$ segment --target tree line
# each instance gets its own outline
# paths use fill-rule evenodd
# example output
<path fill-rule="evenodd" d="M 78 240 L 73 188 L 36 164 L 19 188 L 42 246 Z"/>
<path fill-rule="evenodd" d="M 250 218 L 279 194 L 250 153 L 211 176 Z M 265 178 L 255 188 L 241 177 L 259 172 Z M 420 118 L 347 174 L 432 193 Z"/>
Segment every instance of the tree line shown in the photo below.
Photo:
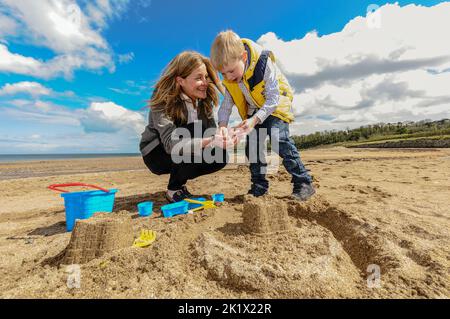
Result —
<path fill-rule="evenodd" d="M 303 149 L 325 145 L 350 142 L 367 142 L 383 140 L 436 136 L 450 135 L 450 118 L 437 121 L 425 120 L 415 122 L 379 123 L 377 124 L 362 126 L 358 128 L 352 129 L 317 132 L 309 135 L 293 136 L 292 137 L 297 147 Z"/>

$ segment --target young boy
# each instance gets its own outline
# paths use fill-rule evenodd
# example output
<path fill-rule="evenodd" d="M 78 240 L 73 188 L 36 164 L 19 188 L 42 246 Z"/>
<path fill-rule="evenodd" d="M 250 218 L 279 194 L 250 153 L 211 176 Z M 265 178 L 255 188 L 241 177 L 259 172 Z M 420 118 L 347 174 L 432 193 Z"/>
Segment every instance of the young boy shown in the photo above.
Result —
<path fill-rule="evenodd" d="M 312 185 L 312 180 L 302 162 L 298 151 L 293 141 L 289 136 L 289 124 L 293 122 L 292 104 L 293 94 L 288 82 L 276 65 L 272 52 L 265 50 L 251 40 L 241 38 L 231 30 L 220 33 L 214 41 L 211 50 L 211 61 L 216 69 L 222 73 L 224 79 L 223 83 L 226 89 L 225 96 L 218 113 L 219 126 L 223 136 L 227 134 L 227 127 L 233 105 L 237 107 L 243 122 L 236 128 L 249 134 L 254 128 L 257 136 L 256 145 L 250 145 L 251 139 L 247 135 L 246 146 L 246 156 L 249 160 L 252 186 L 248 193 L 256 197 L 262 196 L 268 192 L 269 184 L 266 178 L 267 165 L 262 150 L 266 134 L 278 140 L 272 142 L 278 143 L 278 150 L 276 150 L 283 160 L 283 164 L 288 172 L 292 175 L 293 191 L 292 197 L 301 201 L 305 201 L 314 195 L 315 191 Z M 279 134 L 272 134 L 277 130 Z M 250 160 L 255 157 L 255 161 Z"/>

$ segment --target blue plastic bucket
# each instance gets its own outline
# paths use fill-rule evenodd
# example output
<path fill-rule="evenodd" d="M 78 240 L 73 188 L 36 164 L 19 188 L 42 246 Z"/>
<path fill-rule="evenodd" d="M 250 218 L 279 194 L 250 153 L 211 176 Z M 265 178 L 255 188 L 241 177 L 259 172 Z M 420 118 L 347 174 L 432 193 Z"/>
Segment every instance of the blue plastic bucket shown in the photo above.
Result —
<path fill-rule="evenodd" d="M 162 212 L 164 217 L 169 218 L 167 217 L 171 217 L 182 214 L 187 214 L 188 212 L 188 202 L 184 201 L 174 203 L 165 205 L 161 207 Z"/>
<path fill-rule="evenodd" d="M 218 193 L 220 194 L 213 194 L 212 196 L 212 200 L 215 202 L 224 202 L 224 194 Z"/>
<path fill-rule="evenodd" d="M 76 192 L 64 193 L 60 196 L 64 198 L 66 215 L 66 229 L 70 232 L 74 227 L 76 219 L 89 219 L 94 213 L 101 212 L 112 212 L 115 198 L 115 193 L 119 190 L 115 189 L 111 189 L 108 193 L 100 190 L 92 191 Z"/>
<path fill-rule="evenodd" d="M 137 205 L 139 213 L 140 216 L 145 217 L 150 216 L 153 212 L 153 202 L 149 201 L 140 203 Z"/>

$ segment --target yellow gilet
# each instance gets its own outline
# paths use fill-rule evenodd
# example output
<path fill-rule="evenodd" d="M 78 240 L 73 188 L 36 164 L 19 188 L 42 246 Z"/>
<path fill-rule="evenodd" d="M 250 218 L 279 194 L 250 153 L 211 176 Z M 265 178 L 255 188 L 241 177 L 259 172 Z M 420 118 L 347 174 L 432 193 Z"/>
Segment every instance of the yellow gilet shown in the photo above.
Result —
<path fill-rule="evenodd" d="M 243 82 L 249 91 L 255 105 L 260 108 L 264 105 L 265 101 L 264 93 L 265 91 L 265 86 L 264 75 L 268 58 L 270 58 L 274 64 L 276 59 L 271 51 L 262 51 L 260 55 L 252 46 L 251 41 L 246 39 L 241 39 L 248 53 L 249 65 L 243 77 Z M 294 116 L 292 112 L 292 103 L 293 97 L 292 90 L 284 75 L 278 72 L 277 78 L 279 86 L 280 97 L 278 105 L 276 109 L 271 115 L 272 115 L 288 123 L 292 123 L 294 120 Z M 244 95 L 239 87 L 238 83 L 225 80 L 222 82 L 232 97 L 234 103 L 237 107 L 240 115 L 243 120 L 247 119 L 248 106 Z"/>

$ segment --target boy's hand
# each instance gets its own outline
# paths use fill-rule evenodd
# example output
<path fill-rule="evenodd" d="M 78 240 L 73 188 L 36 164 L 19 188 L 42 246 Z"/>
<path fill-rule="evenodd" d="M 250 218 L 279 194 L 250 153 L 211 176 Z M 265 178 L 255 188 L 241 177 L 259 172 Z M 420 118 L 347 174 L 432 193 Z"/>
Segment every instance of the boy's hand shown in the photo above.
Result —
<path fill-rule="evenodd" d="M 228 132 L 228 128 L 226 126 L 222 126 L 217 129 L 217 133 L 215 134 L 223 136 L 225 138 L 227 138 L 229 134 Z"/>
<path fill-rule="evenodd" d="M 260 122 L 258 117 L 254 116 L 252 118 L 245 120 L 242 122 L 237 126 L 234 128 L 246 134 L 249 134 L 254 128 Z"/>

